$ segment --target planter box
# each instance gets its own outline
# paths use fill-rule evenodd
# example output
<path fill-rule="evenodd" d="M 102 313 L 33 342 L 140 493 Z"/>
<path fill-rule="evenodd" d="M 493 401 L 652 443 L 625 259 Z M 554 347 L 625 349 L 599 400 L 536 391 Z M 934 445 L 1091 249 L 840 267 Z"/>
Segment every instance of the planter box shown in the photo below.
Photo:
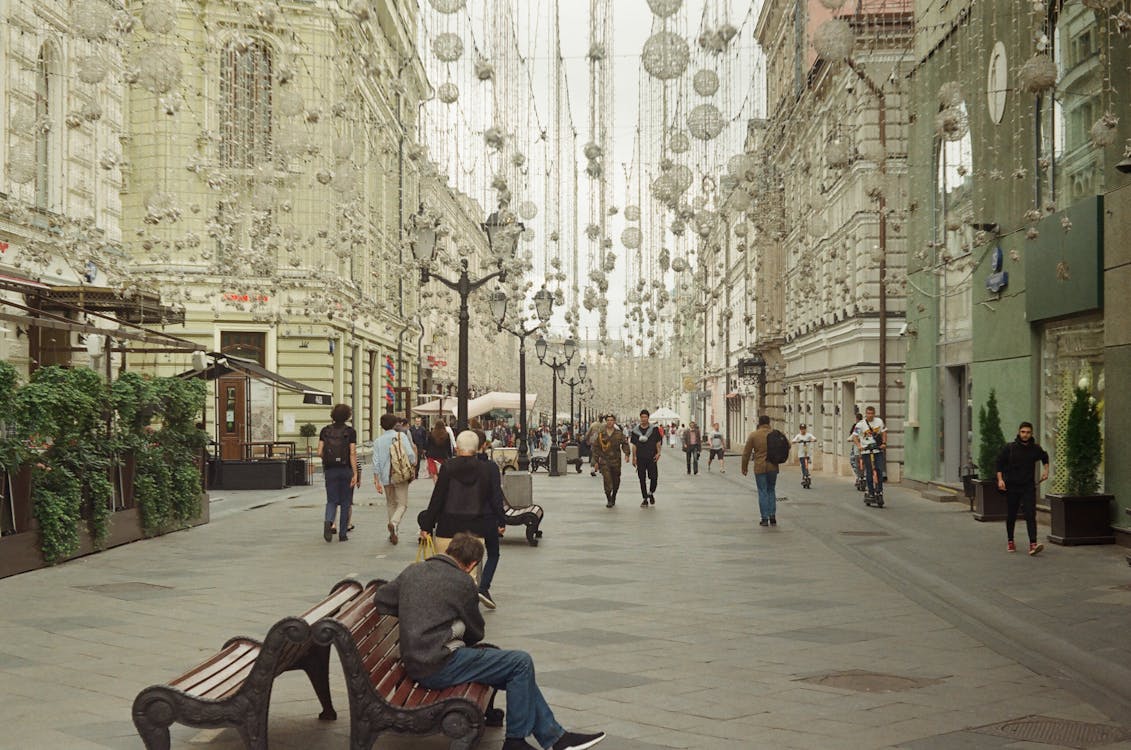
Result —
<path fill-rule="evenodd" d="M 1116 541 L 1111 522 L 1111 508 L 1115 496 L 1109 495 L 1074 496 L 1055 494 L 1048 494 L 1045 499 L 1049 503 L 1051 532 L 1047 537 L 1050 542 L 1063 545 L 1112 544 Z"/>
<path fill-rule="evenodd" d="M 1006 519 L 1007 511 L 1006 494 L 998 491 L 996 482 L 992 480 L 975 480 L 973 484 L 975 489 L 973 510 L 975 521 L 1002 521 Z"/>
<path fill-rule="evenodd" d="M 213 487 L 230 490 L 283 489 L 287 487 L 287 460 L 238 461 L 221 461 Z"/>
<path fill-rule="evenodd" d="M 0 578 L 41 568 L 47 566 L 41 555 L 38 529 L 32 528 L 27 531 L 6 536 L 0 539 Z M 111 516 L 109 531 L 102 549 L 107 549 L 140 540 L 145 537 L 141 525 L 139 508 L 130 508 L 116 512 Z M 79 551 L 59 563 L 100 551 L 96 548 L 84 522 L 79 534 Z M 197 517 L 187 522 L 190 527 L 209 523 L 209 497 L 202 492 L 200 508 Z"/>

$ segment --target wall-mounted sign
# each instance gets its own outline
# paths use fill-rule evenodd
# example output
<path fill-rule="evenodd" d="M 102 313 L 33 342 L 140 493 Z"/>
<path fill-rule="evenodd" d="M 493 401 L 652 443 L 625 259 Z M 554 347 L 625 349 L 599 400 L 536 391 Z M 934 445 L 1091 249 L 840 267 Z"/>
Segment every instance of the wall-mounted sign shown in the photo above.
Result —
<path fill-rule="evenodd" d="M 1003 270 L 1003 265 L 1004 255 L 1000 244 L 997 244 L 992 252 L 991 259 L 991 273 L 986 280 L 986 289 L 993 293 L 998 293 L 1008 285 L 1008 272 Z"/>

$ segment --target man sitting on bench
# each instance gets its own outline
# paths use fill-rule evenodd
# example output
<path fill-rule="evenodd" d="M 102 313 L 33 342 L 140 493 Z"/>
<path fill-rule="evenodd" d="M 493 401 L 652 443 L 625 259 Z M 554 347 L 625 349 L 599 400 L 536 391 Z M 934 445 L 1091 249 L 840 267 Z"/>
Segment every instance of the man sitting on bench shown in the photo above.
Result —
<path fill-rule="evenodd" d="M 555 750 L 582 750 L 594 746 L 605 738 L 605 733 L 585 734 L 567 732 L 557 723 L 536 682 L 532 658 L 524 651 L 472 647 L 485 636 L 485 622 L 479 607 L 478 589 L 470 574 L 483 559 L 483 545 L 472 535 L 462 532 L 454 536 L 445 553 L 409 566 L 392 581 L 380 587 L 375 594 L 376 609 L 381 613 L 398 617 L 400 626 L 399 649 L 408 675 L 423 687 L 435 690 L 470 682 L 482 683 L 507 692 L 506 738 L 502 750 L 531 750 L 525 738 L 531 734 L 543 748 Z"/>

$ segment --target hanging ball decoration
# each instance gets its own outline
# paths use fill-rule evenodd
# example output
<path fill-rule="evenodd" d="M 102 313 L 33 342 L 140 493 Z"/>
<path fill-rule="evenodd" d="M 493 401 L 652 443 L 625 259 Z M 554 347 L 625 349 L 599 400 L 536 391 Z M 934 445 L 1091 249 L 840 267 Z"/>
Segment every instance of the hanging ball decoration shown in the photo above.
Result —
<path fill-rule="evenodd" d="M 451 82 L 445 82 L 438 87 L 437 92 L 437 97 L 442 103 L 451 104 L 457 101 L 459 97 L 459 89 L 457 85 Z"/>
<path fill-rule="evenodd" d="M 150 0 L 142 9 L 140 13 L 141 22 L 146 30 L 155 34 L 166 34 L 174 29 L 176 22 L 176 11 L 174 6 L 165 0 Z"/>
<path fill-rule="evenodd" d="M 298 92 L 288 88 L 279 94 L 278 99 L 278 110 L 281 115 L 289 117 L 301 114 L 304 110 L 304 101 L 302 96 Z"/>
<path fill-rule="evenodd" d="M 446 32 L 438 35 L 434 38 L 432 46 L 433 53 L 437 59 L 443 62 L 454 62 L 458 60 L 462 57 L 464 49 L 463 40 L 455 33 Z"/>
<path fill-rule="evenodd" d="M 8 176 L 11 181 L 17 184 L 27 184 L 35 178 L 36 168 L 35 156 L 30 147 L 24 146 L 14 146 L 9 150 L 8 163 Z"/>
<path fill-rule="evenodd" d="M 837 139 L 828 144 L 825 151 L 826 163 L 830 168 L 840 169 L 846 167 L 850 163 L 852 155 L 850 146 L 845 140 Z"/>
<path fill-rule="evenodd" d="M 642 54 L 643 63 L 647 72 L 654 77 L 661 80 L 669 80 L 679 76 L 687 69 L 690 53 L 689 47 L 685 39 L 672 32 L 663 31 L 653 35 L 645 42 Z"/>
<path fill-rule="evenodd" d="M 961 85 L 956 81 L 947 81 L 941 85 L 938 91 L 938 101 L 940 106 L 945 108 L 957 106 L 963 102 L 963 94 Z"/>
<path fill-rule="evenodd" d="M 719 79 L 717 74 L 713 70 L 704 69 L 695 73 L 693 80 L 693 87 L 697 94 L 704 97 L 711 96 L 716 93 L 719 87 Z"/>
<path fill-rule="evenodd" d="M 104 56 L 97 54 L 78 57 L 77 63 L 78 75 L 79 79 L 85 83 L 94 84 L 101 82 L 107 75 L 109 71 L 109 64 Z"/>
<path fill-rule="evenodd" d="M 819 55 L 826 60 L 837 61 L 851 57 L 856 39 L 853 30 L 846 21 L 839 19 L 831 19 L 819 26 L 814 34 L 813 44 Z"/>
<path fill-rule="evenodd" d="M 518 214 L 525 222 L 534 219 L 537 215 L 538 211 L 538 207 L 533 201 L 523 201 L 518 208 Z"/>
<path fill-rule="evenodd" d="M 481 81 L 489 81 L 493 80 L 495 73 L 494 65 L 488 60 L 484 58 L 480 58 L 476 60 L 474 67 L 476 78 Z"/>
<path fill-rule="evenodd" d="M 753 169 L 756 165 L 756 158 L 751 154 L 742 153 L 731 156 L 727 163 L 727 173 L 737 179 L 741 179 L 749 169 Z"/>
<path fill-rule="evenodd" d="M 677 195 L 681 194 L 687 191 L 690 187 L 694 178 L 692 170 L 686 165 L 678 164 L 680 165 L 673 165 L 667 174 L 671 179 L 674 189 Z"/>
<path fill-rule="evenodd" d="M 689 265 L 685 259 L 681 257 L 677 257 L 671 261 L 671 267 L 673 271 L 679 272 L 688 271 Z"/>
<path fill-rule="evenodd" d="M 682 0 L 647 0 L 650 8 L 654 15 L 661 18 L 669 17 L 679 11 L 682 6 Z"/>
<path fill-rule="evenodd" d="M 536 237 L 536 233 L 533 228 L 527 228 L 522 231 L 520 236 L 522 241 L 529 243 L 533 242 Z"/>
<path fill-rule="evenodd" d="M 333 179 L 333 173 L 324 168 L 317 171 L 315 175 L 316 180 L 322 185 L 328 185 Z"/>
<path fill-rule="evenodd" d="M 1018 74 L 1022 89 L 1030 93 L 1040 93 L 1052 89 L 1056 84 L 1058 74 L 1057 65 L 1050 55 L 1042 53 L 1038 53 L 1029 58 L 1019 69 Z"/>
<path fill-rule="evenodd" d="M 584 154 L 587 159 L 592 160 L 599 159 L 603 154 L 603 150 L 600 146 L 593 142 L 589 142 L 583 149 Z"/>
<path fill-rule="evenodd" d="M 629 221 L 639 221 L 641 217 L 641 211 L 639 207 L 634 205 L 625 206 L 624 213 L 625 219 Z"/>
<path fill-rule="evenodd" d="M 174 45 L 156 44 L 142 50 L 137 60 L 138 84 L 153 93 L 162 94 L 169 92 L 180 82 L 182 74 L 182 66 L 178 49 Z"/>
<path fill-rule="evenodd" d="M 70 24 L 73 31 L 80 36 L 91 41 L 103 39 L 109 34 L 113 17 L 113 13 L 109 5 L 101 0 L 81 0 L 72 7 L 70 15 Z"/>
<path fill-rule="evenodd" d="M 960 106 L 947 106 L 936 115 L 936 130 L 938 135 L 945 140 L 953 142 L 962 140 L 969 131 L 968 115 L 965 108 Z"/>
<path fill-rule="evenodd" d="M 690 150 L 690 140 L 686 132 L 681 130 L 676 130 L 671 133 L 669 137 L 669 141 L 668 145 L 671 152 L 677 154 L 681 154 Z"/>
<path fill-rule="evenodd" d="M 634 250 L 640 248 L 643 238 L 641 230 L 636 227 L 628 227 L 622 233 L 621 238 L 621 243 L 627 250 Z"/>
<path fill-rule="evenodd" d="M 725 124 L 724 115 L 712 104 L 699 104 L 688 115 L 687 121 L 690 134 L 697 139 L 706 141 L 713 139 L 720 134 Z"/>
<path fill-rule="evenodd" d="M 438 12 L 444 14 L 451 14 L 462 10 L 465 6 L 467 0 L 429 0 L 431 6 Z"/>
<path fill-rule="evenodd" d="M 1090 132 L 1092 143 L 1097 148 L 1104 148 L 1111 145 L 1115 142 L 1117 134 L 1118 118 L 1111 113 L 1107 113 L 1094 123 Z"/>
<path fill-rule="evenodd" d="M 349 158 L 353 150 L 353 142 L 348 138 L 344 137 L 340 137 L 335 139 L 332 145 L 332 151 L 336 159 L 341 160 L 345 160 Z"/>
<path fill-rule="evenodd" d="M 731 24 L 722 24 L 715 32 L 717 36 L 725 46 L 738 34 L 738 30 Z"/>

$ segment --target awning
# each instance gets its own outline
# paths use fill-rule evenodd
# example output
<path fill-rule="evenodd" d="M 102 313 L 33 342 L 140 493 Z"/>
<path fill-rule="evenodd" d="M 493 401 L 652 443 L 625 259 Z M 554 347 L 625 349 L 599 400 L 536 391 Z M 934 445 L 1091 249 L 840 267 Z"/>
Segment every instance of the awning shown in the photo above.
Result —
<path fill-rule="evenodd" d="M 457 406 L 458 402 L 456 396 L 451 396 L 441 400 L 439 399 L 424 403 L 413 407 L 411 411 L 415 414 L 432 415 L 438 415 L 442 413 L 454 415 L 457 413 Z M 445 407 L 441 413 L 441 404 Z"/>
<path fill-rule="evenodd" d="M 50 286 L 42 296 L 44 300 L 42 307 L 50 310 L 53 302 L 90 311 L 113 315 L 118 319 L 137 324 L 180 324 L 185 322 L 184 312 L 161 304 L 159 296 L 151 292 L 143 291 L 136 291 L 126 297 L 113 288 L 90 286 Z"/>
<path fill-rule="evenodd" d="M 218 353 L 208 354 L 213 360 L 211 364 L 203 370 L 190 370 L 179 374 L 178 377 L 187 379 L 200 378 L 211 381 L 232 373 L 242 374 L 289 391 L 303 394 L 303 404 L 332 405 L 333 401 L 332 394 L 280 375 L 269 370 L 252 361 Z"/>
<path fill-rule="evenodd" d="M 492 392 L 468 401 L 468 418 L 482 415 L 496 409 L 512 411 L 518 411 L 521 406 L 521 394 L 508 392 Z M 537 394 L 527 393 L 526 398 L 526 410 L 532 410 L 537 400 Z"/>

